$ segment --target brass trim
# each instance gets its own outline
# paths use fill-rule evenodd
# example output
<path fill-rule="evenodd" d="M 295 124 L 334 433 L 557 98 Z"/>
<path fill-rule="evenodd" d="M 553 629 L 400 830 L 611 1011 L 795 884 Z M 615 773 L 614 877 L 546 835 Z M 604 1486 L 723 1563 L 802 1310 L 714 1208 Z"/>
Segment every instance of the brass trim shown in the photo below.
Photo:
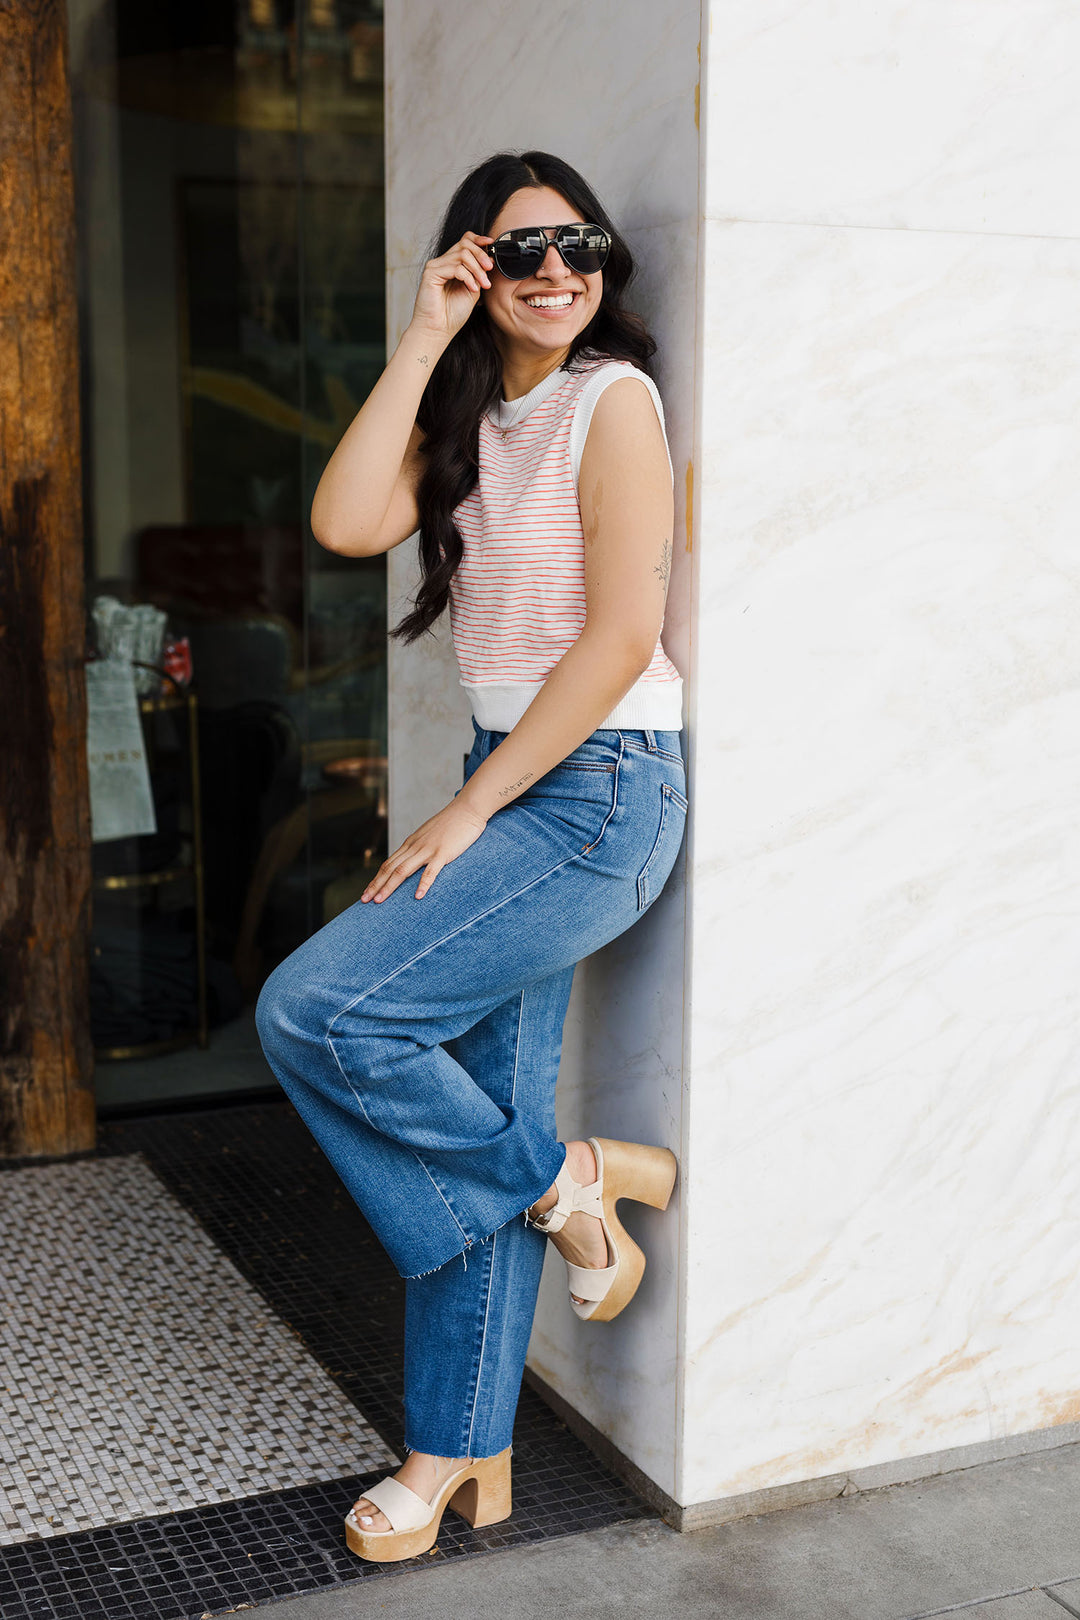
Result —
<path fill-rule="evenodd" d="M 191 787 L 193 870 L 195 890 L 197 992 L 197 1044 L 201 1050 L 209 1047 L 208 1023 L 208 995 L 206 966 L 205 879 L 202 823 L 197 700 L 194 690 L 189 688 L 187 693 Z"/>
<path fill-rule="evenodd" d="M 158 886 L 184 879 L 191 879 L 195 875 L 192 867 L 188 866 L 164 868 L 144 873 L 125 874 L 103 877 L 96 877 L 93 881 L 94 888 L 98 890 L 128 890 Z"/>
<path fill-rule="evenodd" d="M 94 1058 L 99 1061 L 116 1061 L 163 1054 L 172 1051 L 178 1051 L 196 1042 L 198 1031 L 194 1027 L 175 1036 L 159 1041 L 124 1047 L 94 1048 Z"/>

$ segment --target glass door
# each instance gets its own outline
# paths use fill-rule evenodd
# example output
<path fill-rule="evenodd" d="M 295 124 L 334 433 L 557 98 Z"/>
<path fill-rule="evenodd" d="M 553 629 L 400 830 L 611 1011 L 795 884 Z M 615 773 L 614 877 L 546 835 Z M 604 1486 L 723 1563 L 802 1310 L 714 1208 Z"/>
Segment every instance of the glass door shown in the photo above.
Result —
<path fill-rule="evenodd" d="M 69 0 L 75 140 L 91 714 L 95 889 L 91 981 L 99 1102 L 106 1109 L 250 1092 L 273 1083 L 254 1037 L 253 1005 L 267 972 L 317 928 L 354 900 L 386 850 L 386 559 L 342 559 L 320 549 L 307 524 L 321 469 L 384 365 L 382 12 L 380 0 L 204 0 L 200 7 L 142 5 L 138 0 Z"/>

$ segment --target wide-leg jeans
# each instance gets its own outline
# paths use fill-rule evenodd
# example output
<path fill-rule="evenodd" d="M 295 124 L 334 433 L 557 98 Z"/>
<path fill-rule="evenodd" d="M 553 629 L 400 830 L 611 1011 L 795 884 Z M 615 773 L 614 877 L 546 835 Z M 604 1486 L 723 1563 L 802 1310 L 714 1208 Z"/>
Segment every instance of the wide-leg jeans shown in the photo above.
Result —
<path fill-rule="evenodd" d="M 358 902 L 318 932 L 269 975 L 256 1008 L 259 1034 L 269 1064 L 406 1282 L 405 1399 L 406 1448 L 446 1457 L 490 1457 L 509 1445 L 547 1240 L 523 1214 L 553 1183 L 566 1155 L 555 1134 L 555 1095 L 564 1020 L 576 963 L 625 931 L 651 907 L 669 875 L 684 835 L 687 801 L 680 731 L 600 730 L 490 819 L 478 840 L 439 872 L 426 895 L 417 901 L 418 870 L 381 902 Z M 508 734 L 482 729 L 475 720 L 464 781 Z"/>

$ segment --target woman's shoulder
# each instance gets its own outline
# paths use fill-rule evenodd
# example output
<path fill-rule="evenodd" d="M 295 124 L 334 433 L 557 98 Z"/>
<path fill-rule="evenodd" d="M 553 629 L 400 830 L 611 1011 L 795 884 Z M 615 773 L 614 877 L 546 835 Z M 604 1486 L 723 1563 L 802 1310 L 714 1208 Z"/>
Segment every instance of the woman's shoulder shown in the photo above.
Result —
<path fill-rule="evenodd" d="M 588 364 L 586 377 L 575 401 L 570 437 L 570 451 L 575 487 L 578 480 L 582 455 L 596 405 L 608 386 L 624 377 L 638 378 L 649 392 L 658 417 L 666 450 L 667 446 L 666 426 L 662 400 L 655 382 L 644 370 L 630 361 L 609 356 L 598 356 L 594 363 Z M 668 449 L 669 466 L 671 460 Z"/>
<path fill-rule="evenodd" d="M 577 413 L 591 416 L 591 412 L 601 394 L 614 382 L 624 377 L 634 377 L 646 386 L 653 399 L 662 423 L 664 419 L 662 402 L 656 383 L 643 368 L 626 359 L 601 354 L 588 356 L 581 368 L 580 381 L 575 406 Z"/>
<path fill-rule="evenodd" d="M 603 377 L 627 374 L 639 376 L 648 382 L 653 382 L 646 371 L 629 360 L 594 351 L 587 351 L 572 363 L 574 370 L 588 381 Z"/>

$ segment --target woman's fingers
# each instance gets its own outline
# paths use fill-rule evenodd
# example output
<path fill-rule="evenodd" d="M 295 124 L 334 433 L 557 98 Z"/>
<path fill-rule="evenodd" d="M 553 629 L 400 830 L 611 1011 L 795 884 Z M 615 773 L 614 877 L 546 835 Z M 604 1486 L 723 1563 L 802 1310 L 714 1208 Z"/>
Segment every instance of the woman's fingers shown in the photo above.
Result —
<path fill-rule="evenodd" d="M 456 277 L 467 281 L 471 288 L 479 293 L 481 283 L 489 288 L 491 284 L 485 267 L 475 254 L 462 250 L 443 272 L 444 279 Z"/>
<path fill-rule="evenodd" d="M 444 277 L 460 275 L 463 270 L 466 275 L 473 274 L 486 285 L 491 286 L 487 271 L 493 264 L 493 260 L 478 247 L 463 239 L 439 259 L 431 261 L 431 267 Z"/>
<path fill-rule="evenodd" d="M 487 262 L 493 262 L 487 247 L 496 240 L 489 236 L 480 236 L 475 233 L 465 233 L 465 235 L 456 246 L 463 251 L 476 255 L 479 263 L 483 265 Z"/>
<path fill-rule="evenodd" d="M 444 864 L 433 859 L 428 861 L 424 868 L 416 893 L 416 898 L 421 898 L 427 891 Z"/>
<path fill-rule="evenodd" d="M 422 867 L 426 868 L 417 891 L 417 899 L 426 893 L 437 874 L 446 863 L 439 860 L 430 847 L 406 853 L 404 845 L 382 864 L 375 877 L 361 896 L 361 900 L 373 899 L 377 902 L 385 898 L 410 876 Z"/>
<path fill-rule="evenodd" d="M 403 855 L 404 846 L 386 860 L 378 870 L 375 877 L 361 896 L 362 901 L 372 899 L 377 902 L 393 891 L 426 860 L 426 856 L 418 858 L 410 855 Z"/>
<path fill-rule="evenodd" d="M 463 251 L 463 257 L 473 266 L 485 285 L 490 287 L 491 283 L 487 272 L 493 263 L 489 256 L 485 255 L 478 249 L 468 248 Z"/>
<path fill-rule="evenodd" d="M 466 234 L 445 253 L 425 264 L 413 314 L 454 336 L 471 314 L 483 288 L 492 286 L 488 273 L 490 255 L 485 252 L 484 244 L 492 242 L 494 238 L 479 236 L 476 232 Z"/>
<path fill-rule="evenodd" d="M 439 872 L 480 837 L 487 824 L 487 819 L 457 803 L 456 799 L 418 829 L 382 863 L 361 896 L 362 901 L 380 901 L 396 890 L 405 879 L 421 868 L 425 868 L 414 897 L 421 898 L 427 893 Z"/>
<path fill-rule="evenodd" d="M 463 318 L 467 318 L 478 299 L 481 289 L 468 267 L 458 259 L 445 263 L 433 261 L 429 268 L 431 277 L 426 277 L 418 296 L 418 308 L 425 300 L 425 291 L 433 301 L 432 310 L 437 310 L 440 318 L 445 319 L 450 315 L 450 324 L 455 327 L 460 324 L 460 310 L 456 316 L 452 313 L 460 295 L 467 292 L 473 296 L 466 301 L 468 306 Z"/>

